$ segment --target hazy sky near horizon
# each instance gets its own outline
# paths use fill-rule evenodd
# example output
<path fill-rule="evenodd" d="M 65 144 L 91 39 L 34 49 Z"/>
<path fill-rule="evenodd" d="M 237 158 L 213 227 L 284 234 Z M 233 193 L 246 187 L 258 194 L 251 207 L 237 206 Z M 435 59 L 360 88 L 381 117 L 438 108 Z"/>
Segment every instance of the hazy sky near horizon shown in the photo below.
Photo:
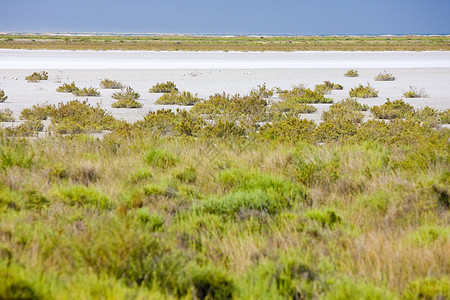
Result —
<path fill-rule="evenodd" d="M 450 34 L 450 0 L 277 0 L 166 0 L 162 1 L 142 0 L 0 0 L 0 9 L 3 13 L 0 22 L 0 31 L 65 32 L 105 32 L 128 33 L 175 33 L 248 34 L 414 34 Z"/>

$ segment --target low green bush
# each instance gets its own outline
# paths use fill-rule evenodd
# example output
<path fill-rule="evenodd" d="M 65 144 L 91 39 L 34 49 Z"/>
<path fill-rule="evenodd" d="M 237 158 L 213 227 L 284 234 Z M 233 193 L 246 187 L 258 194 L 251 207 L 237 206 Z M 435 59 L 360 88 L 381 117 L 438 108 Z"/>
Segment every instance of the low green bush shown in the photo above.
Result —
<path fill-rule="evenodd" d="M 387 119 L 404 118 L 408 114 L 412 113 L 415 110 L 412 106 L 406 103 L 402 100 L 396 100 L 392 102 L 387 98 L 387 102 L 380 106 L 373 106 L 370 110 L 373 115 L 377 118 L 382 119 Z"/>
<path fill-rule="evenodd" d="M 424 88 L 419 88 L 421 89 L 411 86 L 410 85 L 410 90 L 403 93 L 404 97 L 409 98 L 427 98 L 430 96 L 425 92 Z"/>
<path fill-rule="evenodd" d="M 34 119 L 35 120 L 47 120 L 48 117 L 50 117 L 56 108 L 54 105 L 44 104 L 37 104 L 32 106 L 32 108 L 25 108 L 21 113 L 21 119 L 30 120 Z"/>
<path fill-rule="evenodd" d="M 286 140 L 291 141 L 297 141 L 299 140 L 310 141 L 313 137 L 316 126 L 315 121 L 309 121 L 305 119 L 300 119 L 294 116 L 290 117 L 287 117 L 283 119 L 275 121 L 269 124 L 262 126 L 256 136 L 260 138 L 272 140 L 278 140 L 282 141 Z"/>
<path fill-rule="evenodd" d="M 240 137 L 246 135 L 246 129 L 241 126 L 235 122 L 227 120 L 225 118 L 221 118 L 213 124 L 209 124 L 203 127 L 202 133 L 206 136 L 210 138 L 225 138 Z"/>
<path fill-rule="evenodd" d="M 194 183 L 197 179 L 198 173 L 197 175 L 197 170 L 193 167 L 188 167 L 181 170 L 175 174 L 175 178 L 181 181 L 181 182 L 190 183 Z"/>
<path fill-rule="evenodd" d="M 338 279 L 334 284 L 330 286 L 323 299 L 328 300 L 395 300 L 397 297 L 392 293 L 388 290 L 382 287 L 377 286 L 371 283 L 360 282 L 356 282 L 350 279 Z"/>
<path fill-rule="evenodd" d="M 367 86 L 363 86 L 362 84 L 359 84 L 359 86 L 351 89 L 349 92 L 349 96 L 351 97 L 360 98 L 369 98 L 378 97 L 378 91 L 377 91 L 368 84 Z"/>
<path fill-rule="evenodd" d="M 298 116 L 301 114 L 310 113 L 314 113 L 318 109 L 311 105 L 303 103 L 299 103 L 291 99 L 287 99 L 282 101 L 276 102 L 271 105 L 269 109 L 269 114 L 272 119 L 277 117 L 275 115 L 288 116 Z"/>
<path fill-rule="evenodd" d="M 359 75 L 357 70 L 352 70 L 354 69 L 350 70 L 349 70 L 345 73 L 344 74 L 345 77 L 358 77 Z"/>
<path fill-rule="evenodd" d="M 92 87 L 86 88 L 87 87 L 80 89 L 78 89 L 78 88 L 71 93 L 74 94 L 74 95 L 82 97 L 96 97 L 100 96 L 100 92 L 98 92 L 96 88 Z"/>
<path fill-rule="evenodd" d="M 382 73 L 381 73 L 374 77 L 374 80 L 377 81 L 394 81 L 396 79 L 390 72 L 389 74 L 386 70 Z"/>
<path fill-rule="evenodd" d="M 303 85 L 293 87 L 291 90 L 279 90 L 278 92 L 281 99 L 291 100 L 300 103 L 331 103 L 334 101 L 330 98 L 325 98 L 323 93 L 317 91 L 313 91 L 309 89 L 304 87 Z"/>
<path fill-rule="evenodd" d="M 323 227 L 326 227 L 332 229 L 338 224 L 342 222 L 342 218 L 332 209 L 315 209 L 305 212 L 305 217 L 317 222 L 319 224 Z"/>
<path fill-rule="evenodd" d="M 69 205 L 74 206 L 87 207 L 91 207 L 99 209 L 107 209 L 113 207 L 108 197 L 94 188 L 81 185 L 70 185 L 68 186 L 61 186 L 55 191 L 53 196 L 55 201 L 61 201 Z"/>
<path fill-rule="evenodd" d="M 111 105 L 114 108 L 140 108 L 144 105 L 131 97 L 127 97 L 125 98 L 121 98 L 119 99 Z"/>
<path fill-rule="evenodd" d="M 4 90 L 0 89 L 0 103 L 3 102 L 5 102 L 8 97 L 7 95 L 6 97 Z"/>
<path fill-rule="evenodd" d="M 155 213 L 151 214 L 148 208 L 147 207 L 143 207 L 136 210 L 136 217 L 140 223 L 144 225 L 147 229 L 153 232 L 157 231 L 161 229 L 164 223 L 163 219 L 159 214 Z"/>
<path fill-rule="evenodd" d="M 402 298 L 406 300 L 431 300 L 450 299 L 450 278 L 447 276 L 440 278 L 435 278 L 431 277 L 421 278 L 410 282 L 406 288 L 403 293 Z"/>
<path fill-rule="evenodd" d="M 450 109 L 446 109 L 448 110 L 442 111 L 439 115 L 440 119 L 442 124 L 450 124 Z"/>
<path fill-rule="evenodd" d="M 193 267 L 190 271 L 189 281 L 196 299 L 219 299 L 223 300 L 228 299 L 232 299 L 236 297 L 238 292 L 235 284 L 233 280 L 227 274 L 216 267 L 210 266 L 212 265 L 202 266 L 203 267 L 197 266 Z"/>
<path fill-rule="evenodd" d="M 39 73 L 35 72 L 33 74 L 26 77 L 25 78 L 27 81 L 32 82 L 37 82 L 43 80 L 48 80 L 48 73 L 45 71 L 43 71 Z"/>
<path fill-rule="evenodd" d="M 123 89 L 119 92 L 114 93 L 112 94 L 112 98 L 117 100 L 124 99 L 132 99 L 136 100 L 140 98 L 140 94 L 136 92 L 129 86 L 128 86 L 124 89 Z"/>
<path fill-rule="evenodd" d="M 100 82 L 100 88 L 103 89 L 123 89 L 124 87 L 124 85 L 116 80 L 105 79 Z"/>
<path fill-rule="evenodd" d="M 56 91 L 59 92 L 67 93 L 71 93 L 75 92 L 78 88 L 76 87 L 75 82 L 73 82 L 69 84 L 65 83 L 62 86 L 58 87 Z"/>
<path fill-rule="evenodd" d="M 12 111 L 10 109 L 6 108 L 1 110 L 0 111 L 0 122 L 14 122 L 15 119 L 14 118 L 12 115 Z"/>
<path fill-rule="evenodd" d="M 178 92 L 178 88 L 176 86 L 174 82 L 168 81 L 164 83 L 158 83 L 153 86 L 149 91 L 149 93 L 167 93 Z"/>
<path fill-rule="evenodd" d="M 169 105 L 178 105 L 191 106 L 202 100 L 196 96 L 198 95 L 194 95 L 189 92 L 185 92 L 180 93 L 176 91 L 171 91 L 173 92 L 167 93 L 165 94 L 158 99 L 155 103 L 156 104 Z"/>
<path fill-rule="evenodd" d="M 178 162 L 178 158 L 171 152 L 167 150 L 152 148 L 147 151 L 144 158 L 145 162 L 152 166 L 167 168 L 168 167 L 173 166 Z"/>
<path fill-rule="evenodd" d="M 333 90 L 342 90 L 343 88 L 343 86 L 342 85 L 333 83 L 329 81 L 324 81 L 324 83 L 322 84 L 315 85 L 315 91 L 323 94 L 327 94 Z"/>
<path fill-rule="evenodd" d="M 258 85 L 257 88 L 253 88 L 250 92 L 250 97 L 261 98 L 269 98 L 273 96 L 274 94 L 274 89 L 268 89 L 265 83 L 262 85 Z"/>
<path fill-rule="evenodd" d="M 342 124 L 347 122 L 354 123 L 360 123 L 363 121 L 364 115 L 359 111 L 363 109 L 367 109 L 367 106 L 362 105 L 353 99 L 347 99 L 337 103 L 333 104 L 328 111 L 324 111 L 322 114 L 322 120 L 325 122 L 337 124 Z"/>

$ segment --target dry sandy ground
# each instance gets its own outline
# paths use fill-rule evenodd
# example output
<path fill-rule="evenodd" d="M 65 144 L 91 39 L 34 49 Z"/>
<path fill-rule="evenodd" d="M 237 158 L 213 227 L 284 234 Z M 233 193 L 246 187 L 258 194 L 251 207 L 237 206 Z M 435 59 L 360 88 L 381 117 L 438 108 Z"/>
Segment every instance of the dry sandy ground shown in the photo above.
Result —
<path fill-rule="evenodd" d="M 405 99 L 415 107 L 430 106 L 442 110 L 450 108 L 450 52 L 271 52 L 257 53 L 245 52 L 184 52 L 90 51 L 0 50 L 0 89 L 4 90 L 8 96 L 7 102 L 0 103 L 0 109 L 7 108 L 12 109 L 17 119 L 22 109 L 40 103 L 56 103 L 77 98 L 70 94 L 57 93 L 56 88 L 63 83 L 75 82 L 78 87 L 99 87 L 100 78 L 114 79 L 132 87 L 142 95 L 140 100 L 145 105 L 140 109 L 111 109 L 113 90 L 99 90 L 102 96 L 89 98 L 90 103 L 99 103 L 116 117 L 129 121 L 141 119 L 148 111 L 167 107 L 153 104 L 161 94 L 149 94 L 147 90 L 157 82 L 174 81 L 180 90 L 187 90 L 205 98 L 212 94 L 224 92 L 245 94 L 258 85 L 266 83 L 268 87 L 290 88 L 299 83 L 311 88 L 327 79 L 343 85 L 345 90 L 332 92 L 329 96 L 337 101 L 346 98 L 350 89 L 360 83 L 365 84 L 369 83 L 379 91 L 379 98 L 360 99 L 360 102 L 375 106 L 384 103 L 387 97 L 393 100 L 402 98 L 402 94 L 412 86 L 424 89 L 431 97 L 422 99 Z M 36 83 L 28 83 L 24 78 L 34 72 L 44 70 L 49 72 L 49 80 Z M 372 78 L 385 69 L 398 78 L 391 82 L 376 82 Z M 319 110 L 314 114 L 304 116 L 309 119 L 319 120 L 321 112 L 330 106 L 318 103 Z M 357 68 L 361 76 L 354 78 L 343 77 L 343 73 L 351 68 Z"/>

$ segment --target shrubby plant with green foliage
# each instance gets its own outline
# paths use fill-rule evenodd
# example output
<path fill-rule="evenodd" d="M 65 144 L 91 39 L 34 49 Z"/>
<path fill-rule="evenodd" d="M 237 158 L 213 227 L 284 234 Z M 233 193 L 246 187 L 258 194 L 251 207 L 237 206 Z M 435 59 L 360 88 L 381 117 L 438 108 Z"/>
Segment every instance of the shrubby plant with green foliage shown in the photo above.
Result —
<path fill-rule="evenodd" d="M 0 122 L 12 122 L 14 121 L 14 117 L 12 115 L 12 111 L 10 109 L 6 108 L 1 110 L 0 111 Z"/>
<path fill-rule="evenodd" d="M 413 107 L 402 100 L 396 100 L 391 102 L 388 98 L 386 102 L 380 106 L 375 106 L 370 109 L 372 114 L 377 118 L 382 119 L 389 119 L 402 118 L 413 112 Z"/>
<path fill-rule="evenodd" d="M 0 89 L 0 103 L 3 102 L 5 102 L 8 97 L 6 95 L 4 91 L 5 90 Z"/>
<path fill-rule="evenodd" d="M 326 98 L 322 92 L 317 91 L 313 91 L 307 88 L 302 85 L 297 85 L 299 86 L 295 86 L 290 90 L 278 90 L 279 96 L 281 99 L 290 100 L 301 103 L 331 103 L 334 101 L 330 98 Z"/>
<path fill-rule="evenodd" d="M 362 84 L 358 84 L 360 85 L 356 87 L 351 89 L 349 92 L 349 96 L 351 97 L 360 98 L 369 98 L 378 97 L 378 91 L 377 91 L 372 87 L 368 83 L 367 86 L 363 86 Z"/>
<path fill-rule="evenodd" d="M 158 83 L 153 86 L 149 91 L 149 93 L 174 93 L 178 92 L 178 88 L 176 86 L 174 82 L 168 81 L 164 83 Z"/>
<path fill-rule="evenodd" d="M 344 76 L 349 77 L 358 77 L 359 75 L 358 71 L 356 70 L 355 70 L 351 69 L 353 70 L 348 70 L 344 75 Z"/>
<path fill-rule="evenodd" d="M 71 93 L 75 95 L 75 96 L 86 97 L 96 97 L 100 96 L 100 92 L 98 92 L 96 88 L 92 87 L 86 88 L 87 87 L 80 89 L 78 88 Z"/>
<path fill-rule="evenodd" d="M 103 79 L 100 83 L 100 88 L 103 89 L 123 89 L 124 87 L 124 85 L 118 81 L 114 80 L 107 79 Z"/>
<path fill-rule="evenodd" d="M 440 116 L 439 114 L 442 124 L 450 124 L 450 109 L 448 109 L 440 113 Z"/>
<path fill-rule="evenodd" d="M 202 99 L 197 97 L 197 94 L 194 95 L 189 92 L 184 91 L 181 93 L 177 91 L 173 91 L 169 93 L 166 93 L 163 95 L 157 100 L 156 100 L 155 104 L 170 105 L 176 105 L 191 106 L 202 100 Z"/>
<path fill-rule="evenodd" d="M 381 73 L 374 77 L 374 80 L 377 81 L 394 81 L 396 78 L 390 73 L 388 73 L 385 69 L 385 71 Z"/>
<path fill-rule="evenodd" d="M 29 82 L 38 82 L 42 80 L 48 80 L 48 72 L 44 71 L 43 71 L 39 73 L 35 72 L 32 74 L 24 78 Z"/>
<path fill-rule="evenodd" d="M 69 93 L 73 93 L 74 92 L 78 89 L 75 84 L 75 82 L 73 82 L 69 84 L 65 83 L 61 86 L 57 88 L 57 92 Z"/>
<path fill-rule="evenodd" d="M 429 97 L 429 96 L 422 87 L 421 89 L 411 86 L 410 85 L 410 90 L 403 93 L 403 96 L 407 98 L 425 98 Z"/>
<path fill-rule="evenodd" d="M 319 92 L 323 94 L 327 94 L 331 92 L 331 90 L 342 90 L 343 88 L 343 86 L 339 84 L 333 83 L 329 81 L 324 81 L 324 83 L 322 84 L 315 85 L 315 91 Z"/>
<path fill-rule="evenodd" d="M 136 92 L 129 86 L 125 87 L 127 88 L 123 88 L 120 92 L 117 92 L 112 94 L 112 98 L 118 100 L 127 98 L 136 100 L 140 98 L 140 94 Z"/>

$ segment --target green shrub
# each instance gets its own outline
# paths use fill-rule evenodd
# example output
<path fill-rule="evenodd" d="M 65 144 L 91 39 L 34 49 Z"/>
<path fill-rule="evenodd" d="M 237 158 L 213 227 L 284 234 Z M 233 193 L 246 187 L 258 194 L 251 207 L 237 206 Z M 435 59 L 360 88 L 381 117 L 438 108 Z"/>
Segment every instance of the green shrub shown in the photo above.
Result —
<path fill-rule="evenodd" d="M 197 299 L 231 299 L 237 294 L 237 290 L 234 281 L 222 271 L 215 267 L 208 265 L 203 267 L 197 266 L 193 267 L 190 271 L 189 282 L 193 289 L 193 293 Z"/>
<path fill-rule="evenodd" d="M 406 240 L 410 242 L 411 244 L 424 247 L 428 246 L 433 243 L 438 242 L 442 243 L 443 245 L 447 243 L 450 239 L 450 228 L 438 226 L 422 226 L 417 230 L 413 233 L 407 236 Z"/>
<path fill-rule="evenodd" d="M 114 129 L 117 125 L 117 121 L 97 104 L 97 106 L 93 107 L 87 103 L 87 100 L 81 102 L 76 100 L 65 103 L 59 103 L 51 115 L 52 119 L 52 129 L 60 133 L 64 134 L 68 133 L 73 134 L 103 130 L 109 130 Z"/>
<path fill-rule="evenodd" d="M 26 197 L 26 202 L 25 204 L 26 208 L 36 210 L 40 210 L 46 207 L 50 202 L 47 198 L 38 192 L 34 190 L 27 190 L 29 191 L 25 191 Z"/>
<path fill-rule="evenodd" d="M 343 86 L 342 85 L 333 83 L 329 81 L 324 81 L 324 83 L 322 84 L 315 85 L 315 91 L 323 94 L 327 94 L 332 90 L 342 90 L 343 88 Z"/>
<path fill-rule="evenodd" d="M 421 89 L 411 86 L 410 85 L 410 90 L 403 93 L 404 97 L 407 98 L 427 98 L 430 96 L 425 92 L 424 88 L 421 88 Z"/>
<path fill-rule="evenodd" d="M 324 111 L 322 114 L 322 119 L 324 122 L 333 123 L 337 125 L 343 124 L 348 122 L 351 123 L 361 123 L 364 117 L 364 115 L 359 111 L 353 109 L 352 106 L 338 103 L 339 104 L 333 104 L 328 111 Z"/>
<path fill-rule="evenodd" d="M 344 75 L 344 76 L 349 77 L 358 77 L 359 75 L 357 70 L 348 70 Z"/>
<path fill-rule="evenodd" d="M 126 97 L 128 98 L 121 98 L 119 99 L 111 105 L 114 108 L 140 108 L 144 105 L 136 100 L 130 97 Z"/>
<path fill-rule="evenodd" d="M 357 101 L 357 99 L 353 98 L 347 98 L 335 104 L 333 104 L 330 108 L 330 109 L 338 107 L 346 107 L 351 109 L 355 111 L 367 111 L 369 108 L 370 107 L 366 104 L 362 104 Z"/>
<path fill-rule="evenodd" d="M 146 226 L 146 228 L 152 232 L 157 231 L 161 229 L 164 223 L 164 219 L 159 215 L 156 213 L 151 214 L 148 208 L 144 207 L 143 207 L 136 210 L 136 217 L 138 221 L 142 224 Z"/>
<path fill-rule="evenodd" d="M 8 97 L 7 95 L 6 97 L 4 90 L 0 89 L 0 103 L 5 102 Z"/>
<path fill-rule="evenodd" d="M 305 213 L 305 217 L 317 222 L 318 223 L 323 227 L 326 227 L 332 229 L 338 224 L 341 223 L 342 219 L 334 210 L 330 209 L 322 210 L 324 209 L 312 209 L 314 210 L 310 210 Z"/>
<path fill-rule="evenodd" d="M 31 108 L 25 108 L 21 113 L 21 119 L 32 120 L 45 120 L 49 117 L 51 116 L 55 109 L 55 105 L 41 104 L 33 105 L 33 107 Z"/>
<path fill-rule="evenodd" d="M 303 103 L 299 103 L 291 99 L 287 99 L 282 101 L 276 102 L 271 105 L 269 109 L 271 118 L 278 118 L 288 116 L 298 116 L 301 114 L 309 113 L 313 113 L 318 110 L 314 106 L 307 104 Z"/>
<path fill-rule="evenodd" d="M 387 98 L 387 102 L 380 106 L 375 106 L 371 108 L 371 112 L 376 118 L 383 119 L 389 119 L 402 118 L 414 111 L 414 108 L 410 105 L 406 103 L 402 100 L 396 100 L 392 102 Z"/>
<path fill-rule="evenodd" d="M 175 174 L 175 178 L 181 181 L 181 182 L 190 183 L 194 183 L 197 179 L 197 170 L 193 167 L 187 167 L 180 171 Z"/>
<path fill-rule="evenodd" d="M 100 88 L 103 89 L 123 89 L 124 87 L 125 86 L 121 83 L 117 81 L 108 79 L 105 79 L 100 82 Z"/>
<path fill-rule="evenodd" d="M 394 295 L 387 290 L 381 287 L 376 286 L 370 283 L 359 282 L 355 282 L 349 279 L 340 279 L 332 285 L 322 299 L 331 300 L 378 300 L 397 299 Z"/>
<path fill-rule="evenodd" d="M 15 119 L 14 118 L 12 115 L 12 111 L 10 109 L 6 108 L 1 110 L 0 111 L 0 122 L 14 122 Z"/>
<path fill-rule="evenodd" d="M 70 84 L 64 83 L 62 86 L 58 87 L 56 91 L 58 92 L 71 93 L 75 92 L 78 88 L 76 87 L 75 82 L 73 82 Z"/>
<path fill-rule="evenodd" d="M 418 279 L 409 283 L 403 293 L 403 299 L 408 300 L 431 300 L 450 299 L 450 278 L 446 276 L 441 278 L 434 278 L 430 277 Z"/>
<path fill-rule="evenodd" d="M 279 90 L 278 92 L 281 99 L 291 100 L 300 103 L 331 103 L 334 101 L 330 98 L 325 98 L 323 93 L 317 91 L 313 91 L 309 89 L 304 87 L 302 84 L 298 86 L 294 86 L 291 90 Z"/>
<path fill-rule="evenodd" d="M 102 193 L 91 187 L 87 187 L 83 185 L 72 185 L 70 186 L 61 186 L 54 194 L 55 200 L 59 200 L 69 205 L 75 205 L 83 207 L 85 206 L 92 207 L 99 209 L 107 209 L 112 206 L 109 199 L 104 195 Z"/>
<path fill-rule="evenodd" d="M 173 166 L 178 162 L 178 158 L 168 150 L 158 149 L 154 148 L 150 149 L 146 152 L 144 160 L 150 165 L 158 167 L 164 167 L 164 168 L 168 167 Z"/>
<path fill-rule="evenodd" d="M 43 281 L 38 279 L 38 275 L 27 270 L 15 263 L 7 263 L 1 262 L 0 267 L 0 278 L 3 278 L 0 282 L 0 299 L 27 299 L 31 300 L 48 299 L 52 299 L 46 292 Z"/>
<path fill-rule="evenodd" d="M 88 97 L 90 96 L 95 97 L 100 96 L 100 92 L 98 92 L 96 88 L 92 87 L 86 88 L 86 87 L 82 89 L 78 89 L 78 87 L 76 90 L 72 91 L 72 95 L 73 94 L 77 96 L 84 97 Z"/>
<path fill-rule="evenodd" d="M 207 125 L 203 128 L 203 134 L 210 138 L 224 138 L 241 137 L 245 135 L 246 133 L 244 128 L 234 122 L 226 120 L 221 117 L 215 124 L 211 124 Z"/>
<path fill-rule="evenodd" d="M 173 92 L 167 93 L 165 94 L 158 99 L 155 103 L 156 104 L 169 105 L 178 105 L 191 106 L 202 100 L 196 96 L 198 95 L 194 95 L 189 92 L 184 92 L 180 93 L 176 91 L 171 91 Z"/>
<path fill-rule="evenodd" d="M 385 70 L 384 73 L 381 73 L 374 77 L 374 80 L 377 81 L 394 81 L 396 79 L 393 75 L 389 73 Z"/>
<path fill-rule="evenodd" d="M 118 100 L 123 99 L 127 99 L 127 98 L 136 100 L 140 98 L 140 94 L 136 92 L 129 86 L 128 86 L 124 89 L 123 89 L 119 92 L 117 92 L 112 94 L 112 98 Z"/>
<path fill-rule="evenodd" d="M 43 71 L 39 73 L 35 72 L 33 74 L 26 77 L 25 78 L 27 81 L 32 82 L 37 82 L 41 80 L 48 80 L 48 73 L 45 71 Z"/>
<path fill-rule="evenodd" d="M 0 147 L 0 169 L 7 169 L 12 167 L 29 168 L 36 163 L 35 158 L 35 154 L 32 147 L 28 144 L 24 142 L 18 142 L 16 143 L 9 143 Z"/>
<path fill-rule="evenodd" d="M 367 98 L 378 97 L 378 91 L 377 91 L 368 84 L 367 86 L 363 86 L 362 84 L 359 84 L 359 86 L 351 89 L 349 93 L 350 98 L 351 97 L 362 98 Z"/>
<path fill-rule="evenodd" d="M 149 91 L 149 93 L 168 93 L 177 92 L 178 90 L 176 86 L 173 82 L 169 81 L 165 82 L 167 83 L 158 83 L 153 86 Z"/>
<path fill-rule="evenodd" d="M 268 89 L 265 83 L 262 86 L 260 85 L 257 86 L 257 88 L 253 88 L 250 92 L 250 97 L 261 98 L 268 98 L 272 97 L 274 93 L 274 89 Z"/>
<path fill-rule="evenodd" d="M 284 141 L 282 140 L 292 141 L 296 141 L 301 140 L 310 141 L 312 137 L 316 127 L 315 121 L 309 121 L 305 119 L 300 119 L 296 117 L 287 117 L 285 118 L 265 125 L 261 127 L 257 135 L 259 137 L 266 139 Z"/>
<path fill-rule="evenodd" d="M 441 123 L 444 124 L 450 124 L 450 109 L 448 109 L 446 110 L 441 112 L 439 116 L 440 116 Z"/>

